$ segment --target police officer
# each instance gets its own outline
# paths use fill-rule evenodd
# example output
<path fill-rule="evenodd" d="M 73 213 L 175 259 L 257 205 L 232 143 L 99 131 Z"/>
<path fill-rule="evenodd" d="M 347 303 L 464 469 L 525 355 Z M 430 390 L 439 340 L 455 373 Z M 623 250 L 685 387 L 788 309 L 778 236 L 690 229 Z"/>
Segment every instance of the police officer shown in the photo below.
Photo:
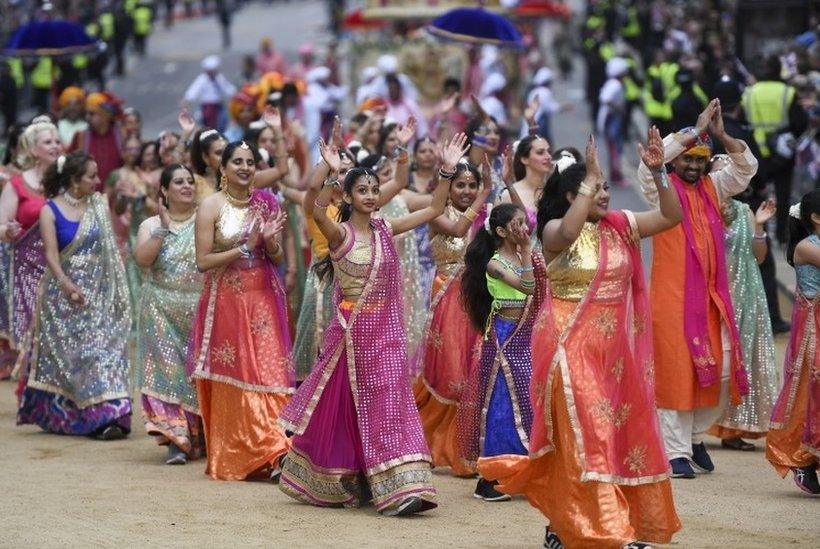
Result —
<path fill-rule="evenodd" d="M 778 207 L 776 217 L 776 238 L 782 246 L 787 241 L 788 212 L 794 163 L 794 145 L 796 140 L 805 130 L 808 124 L 807 114 L 797 101 L 795 88 L 785 83 L 780 79 L 781 65 L 778 56 L 772 56 L 762 62 L 756 72 L 757 82 L 743 91 L 742 104 L 746 119 L 753 131 L 754 139 L 761 152 L 760 171 L 765 181 L 773 184 Z"/>

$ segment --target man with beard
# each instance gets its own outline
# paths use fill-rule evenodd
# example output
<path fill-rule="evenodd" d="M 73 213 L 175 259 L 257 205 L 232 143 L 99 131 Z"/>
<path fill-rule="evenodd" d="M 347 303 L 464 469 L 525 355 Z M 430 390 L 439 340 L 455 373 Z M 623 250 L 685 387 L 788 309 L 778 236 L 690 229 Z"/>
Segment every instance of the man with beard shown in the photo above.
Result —
<path fill-rule="evenodd" d="M 694 467 L 700 472 L 710 472 L 715 468 L 702 441 L 702 435 L 719 417 L 730 399 L 736 405 L 748 390 L 748 380 L 742 358 L 741 347 L 729 290 L 724 245 L 724 231 L 720 213 L 720 203 L 743 191 L 756 173 L 758 164 L 745 142 L 728 136 L 723 125 L 720 102 L 714 99 L 699 116 L 695 125 L 664 138 L 665 163 L 672 166 L 672 172 L 663 175 L 678 193 L 684 214 L 682 224 L 653 237 L 653 261 L 651 279 L 651 298 L 657 405 L 667 453 L 674 477 L 694 478 Z M 722 145 L 732 160 L 723 170 L 708 174 L 707 167 L 713 150 L 707 128 Z M 658 198 L 651 171 L 641 162 L 639 176 L 644 194 L 653 206 L 657 206 Z M 646 319 L 635 318 L 635 330 L 643 329 Z"/>

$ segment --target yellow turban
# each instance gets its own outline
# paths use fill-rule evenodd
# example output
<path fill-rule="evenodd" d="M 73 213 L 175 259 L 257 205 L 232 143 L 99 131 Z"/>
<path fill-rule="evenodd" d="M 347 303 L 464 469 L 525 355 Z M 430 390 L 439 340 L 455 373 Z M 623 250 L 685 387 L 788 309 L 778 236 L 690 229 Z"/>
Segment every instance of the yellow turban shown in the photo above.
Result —
<path fill-rule="evenodd" d="M 65 108 L 70 102 L 74 101 L 78 101 L 83 102 L 85 99 L 85 94 L 84 90 L 78 87 L 74 86 L 70 86 L 65 88 L 60 95 L 58 100 L 60 108 Z"/>

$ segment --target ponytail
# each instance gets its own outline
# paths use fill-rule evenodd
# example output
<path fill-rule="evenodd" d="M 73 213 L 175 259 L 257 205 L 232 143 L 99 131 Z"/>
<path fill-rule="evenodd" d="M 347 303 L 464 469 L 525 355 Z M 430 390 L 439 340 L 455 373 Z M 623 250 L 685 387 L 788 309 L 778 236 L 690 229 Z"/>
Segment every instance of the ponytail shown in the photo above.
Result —
<path fill-rule="evenodd" d="M 465 267 L 461 281 L 461 302 L 471 322 L 476 329 L 483 332 L 490 314 L 492 305 L 492 298 L 487 287 L 486 273 L 488 263 L 499 248 L 503 239 L 498 235 L 496 229 L 507 225 L 519 210 L 518 206 L 508 203 L 504 203 L 492 208 L 484 227 L 478 230 L 472 241 L 468 246 L 465 253 Z"/>
<path fill-rule="evenodd" d="M 794 266 L 794 255 L 795 249 L 799 242 L 811 235 L 814 231 L 814 227 L 811 219 L 812 214 L 820 215 L 820 189 L 816 189 L 803 196 L 799 204 L 799 212 L 794 212 L 798 215 L 793 215 L 791 211 L 789 216 L 788 235 L 788 242 L 786 254 L 786 258 L 789 265 Z"/>

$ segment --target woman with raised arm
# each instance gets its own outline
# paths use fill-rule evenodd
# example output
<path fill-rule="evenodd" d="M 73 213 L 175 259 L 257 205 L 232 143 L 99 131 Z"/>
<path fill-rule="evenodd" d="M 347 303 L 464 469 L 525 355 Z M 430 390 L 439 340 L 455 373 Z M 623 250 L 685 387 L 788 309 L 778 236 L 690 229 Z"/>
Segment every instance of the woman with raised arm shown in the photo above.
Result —
<path fill-rule="evenodd" d="M 640 157 L 653 171 L 660 199 L 659 209 L 647 212 L 609 211 L 609 187 L 601 172 L 593 139 L 588 140 L 585 166 L 570 157 L 560 159 L 538 203 L 538 228 L 546 261 L 549 292 L 532 332 L 533 373 L 530 399 L 534 414 L 528 456 L 505 455 L 479 459 L 478 470 L 484 478 L 499 480 L 498 491 L 522 494 L 550 520 L 545 547 L 647 547 L 645 542 L 668 543 L 681 526 L 672 499 L 668 465 L 655 410 L 651 326 L 638 239 L 672 228 L 682 219 L 679 198 L 663 172 L 663 142 L 656 128 L 649 129 L 648 148 L 639 147 Z"/>
<path fill-rule="evenodd" d="M 448 204 L 444 214 L 429 223 L 431 238 L 430 243 L 437 270 L 433 285 L 430 319 L 427 324 L 423 346 L 422 370 L 414 386 L 414 395 L 435 466 L 449 466 L 455 476 L 471 476 L 475 469 L 462 463 L 458 449 L 455 419 L 457 407 L 472 364 L 474 349 L 479 339 L 479 332 L 472 326 L 461 302 L 461 281 L 464 268 L 464 253 L 471 238 L 470 229 L 492 190 L 491 169 L 486 156 L 481 175 L 475 166 L 463 160 L 458 163 L 451 183 Z"/>
<path fill-rule="evenodd" d="M 316 363 L 324 332 L 330 323 L 334 314 L 333 299 L 333 284 L 329 277 L 320 277 L 316 269 L 329 253 L 328 242 L 315 221 L 313 215 L 313 205 L 331 171 L 331 167 L 323 159 L 313 171 L 308 188 L 299 198 L 305 214 L 307 232 L 310 239 L 312 262 L 306 278 L 302 303 L 297 322 L 293 353 L 297 379 L 304 380 L 310 373 Z M 338 177 L 343 178 L 349 170 L 353 168 L 353 161 L 347 153 L 339 152 Z M 336 220 L 342 201 L 340 192 L 329 201 L 326 216 Z M 341 123 L 337 116 L 332 132 L 334 136 L 341 133 Z"/>
<path fill-rule="evenodd" d="M 382 198 L 379 203 L 378 215 L 389 221 L 402 217 L 429 206 L 433 197 L 416 194 L 406 188 L 409 172 L 409 155 L 405 147 L 415 134 L 415 119 L 411 117 L 407 124 L 394 133 L 399 144 L 396 149 L 397 155 L 394 163 L 388 156 L 370 155 L 361 161 L 360 166 L 371 169 L 376 173 L 382 187 Z M 400 259 L 403 278 L 403 298 L 408 348 L 412 372 L 416 374 L 420 361 L 419 352 L 427 317 L 427 298 L 424 293 L 418 249 L 414 233 L 405 233 L 394 237 L 395 246 Z"/>
<path fill-rule="evenodd" d="M 721 213 L 725 227 L 725 238 L 727 277 L 736 321 L 741 337 L 743 356 L 749 376 L 750 392 L 738 406 L 728 405 L 722 415 L 709 432 L 720 438 L 722 447 L 742 451 L 754 451 L 756 446 L 743 438 L 759 439 L 766 436 L 779 384 L 775 355 L 775 344 L 759 264 L 765 257 L 768 249 L 764 224 L 776 214 L 776 206 L 772 200 L 763 201 L 754 214 L 748 205 L 735 199 L 728 199 L 721 203 Z M 711 171 L 717 171 L 719 162 L 717 158 L 712 163 Z"/>
<path fill-rule="evenodd" d="M 532 251 L 530 234 L 524 209 L 512 204 L 500 204 L 491 210 L 484 225 L 467 248 L 461 292 L 462 301 L 474 329 L 483 333 L 475 364 L 469 373 L 456 416 L 459 450 L 462 461 L 474 468 L 479 460 L 506 455 L 526 456 L 532 422 L 529 388 L 532 372 L 532 358 L 530 344 L 533 324 L 545 295 L 544 264 L 541 254 Z M 510 496 L 494 489 L 497 483 L 480 477 L 473 496 L 488 502 L 509 500 Z"/>
<path fill-rule="evenodd" d="M 21 356 L 26 358 L 20 384 L 24 389 L 20 399 L 17 418 L 18 424 L 36 424 L 46 431 L 60 434 L 89 435 L 106 440 L 122 438 L 130 432 L 132 406 L 129 396 L 129 367 L 127 355 L 127 341 L 131 324 L 130 307 L 123 263 L 110 221 L 108 200 L 94 190 L 100 187 L 97 165 L 93 158 L 82 151 L 59 157 L 45 173 L 43 183 L 45 195 L 50 199 L 40 212 L 39 223 L 48 268 L 40 283 L 30 330 L 21 348 Z"/>
<path fill-rule="evenodd" d="M 537 203 L 546 182 L 553 170 L 553 163 L 549 142 L 544 138 L 537 135 L 529 135 L 518 141 L 514 148 L 512 160 L 512 175 L 516 182 L 501 194 L 500 202 L 517 203 L 516 193 L 524 206 L 528 224 L 534 237 L 533 242 L 537 242 L 536 225 L 536 219 Z M 504 173 L 507 178 L 511 174 Z"/>
<path fill-rule="evenodd" d="M 259 158 L 257 149 L 242 141 L 226 145 L 220 164 L 220 191 L 208 197 L 200 204 L 195 222 L 196 263 L 199 270 L 208 273 L 190 336 L 187 370 L 196 383 L 208 454 L 206 472 L 213 479 L 238 480 L 263 476 L 275 481 L 280 473 L 280 459 L 289 447 L 285 433 L 275 422 L 295 387 L 284 290 L 275 267 L 284 254 L 279 238 L 287 218 L 271 194 L 252 187 Z"/>
<path fill-rule="evenodd" d="M 134 255 L 135 264 L 146 271 L 137 318 L 136 380 L 142 401 L 142 413 L 147 433 L 155 438 L 158 444 L 168 446 L 167 464 L 184 464 L 189 459 L 195 459 L 202 448 L 201 427 L 196 391 L 185 375 L 188 338 L 202 287 L 202 274 L 197 270 L 194 240 L 194 223 L 197 204 L 193 174 L 187 167 L 177 164 L 165 168 L 161 173 L 157 215 L 144 220 L 139 228 Z"/>
<path fill-rule="evenodd" d="M 380 185 L 377 175 L 371 169 L 355 168 L 346 173 L 343 189 L 343 202 L 338 222 L 327 217 L 326 211 L 339 182 L 333 176 L 340 163 L 337 152 L 322 144 L 321 152 L 333 173 L 314 204 L 314 219 L 329 243 L 330 254 L 319 270 L 327 276 L 332 267 L 336 285 L 336 316 L 324 334 L 324 346 L 316 366 L 279 419 L 284 427 L 295 434 L 284 468 L 280 488 L 291 497 L 311 505 L 356 507 L 371 499 L 379 512 L 389 516 L 407 515 L 436 507 L 435 491 L 431 484 L 430 456 L 411 391 L 406 341 L 401 304 L 401 269 L 393 238 L 443 214 L 452 175 L 464 151 L 462 134 L 444 149 L 442 170 L 431 206 L 388 222 L 373 215 L 379 203 Z"/>

